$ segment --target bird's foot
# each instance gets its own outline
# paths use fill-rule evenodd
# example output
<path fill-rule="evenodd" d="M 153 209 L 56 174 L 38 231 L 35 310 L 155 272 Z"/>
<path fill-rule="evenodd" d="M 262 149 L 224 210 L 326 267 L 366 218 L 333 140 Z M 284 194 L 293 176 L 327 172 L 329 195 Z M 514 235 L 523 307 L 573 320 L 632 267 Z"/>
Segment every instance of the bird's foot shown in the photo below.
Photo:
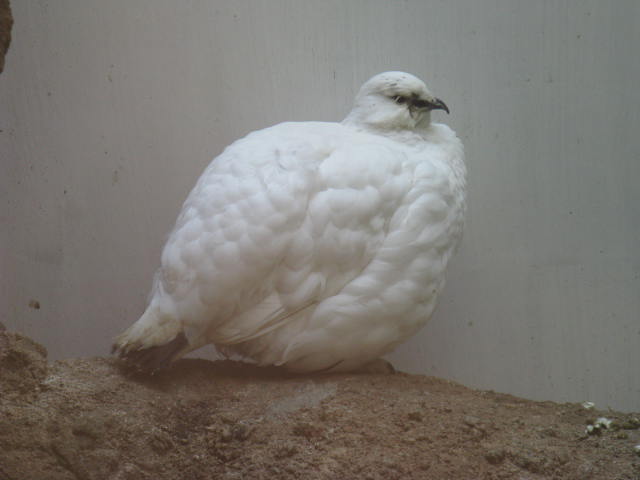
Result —
<path fill-rule="evenodd" d="M 184 354 L 185 347 L 189 346 L 185 334 L 181 332 L 174 338 L 165 344 L 151 347 L 136 349 L 123 348 L 116 343 L 112 347 L 112 354 L 116 354 L 120 358 L 129 366 L 140 372 L 154 374 L 170 365 L 175 360 Z"/>

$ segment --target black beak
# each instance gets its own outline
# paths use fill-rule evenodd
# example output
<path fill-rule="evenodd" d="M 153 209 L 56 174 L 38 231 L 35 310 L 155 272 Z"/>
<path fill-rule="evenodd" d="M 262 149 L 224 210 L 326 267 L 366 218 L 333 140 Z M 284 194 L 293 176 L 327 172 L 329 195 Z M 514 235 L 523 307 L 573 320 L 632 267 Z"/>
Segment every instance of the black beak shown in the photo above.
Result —
<path fill-rule="evenodd" d="M 437 98 L 428 101 L 426 100 L 421 100 L 416 98 L 411 100 L 411 106 L 418 109 L 438 110 L 438 109 L 446 111 L 449 115 L 449 109 L 445 103 L 441 100 Z"/>
<path fill-rule="evenodd" d="M 449 109 L 445 103 L 445 102 L 437 98 L 432 102 L 430 102 L 430 109 L 433 110 L 439 110 L 437 109 L 444 110 L 448 114 L 450 113 Z"/>

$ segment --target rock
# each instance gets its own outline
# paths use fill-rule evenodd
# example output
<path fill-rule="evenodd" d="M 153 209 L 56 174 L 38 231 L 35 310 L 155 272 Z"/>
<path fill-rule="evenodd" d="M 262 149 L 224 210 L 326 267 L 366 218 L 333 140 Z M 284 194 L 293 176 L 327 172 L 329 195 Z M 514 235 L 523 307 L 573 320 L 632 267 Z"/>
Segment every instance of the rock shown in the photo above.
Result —
<path fill-rule="evenodd" d="M 40 386 L 48 373 L 47 352 L 44 347 L 31 339 L 18 333 L 9 332 L 5 330 L 0 330 L 0 394 L 5 395 L 22 394 L 36 391 Z"/>
<path fill-rule="evenodd" d="M 13 20 L 10 7 L 9 0 L 0 0 L 0 73 L 4 70 L 4 65 L 5 55 L 9 47 L 11 40 L 11 31 L 13 23 Z"/>
<path fill-rule="evenodd" d="M 606 480 L 638 477 L 640 458 L 633 449 L 640 441 L 640 431 L 635 427 L 638 414 L 605 413 L 614 423 L 630 427 L 620 431 L 605 429 L 599 437 L 583 436 L 586 416 L 603 416 L 605 412 L 586 410 L 579 405 L 529 401 L 492 392 L 480 392 L 437 378 L 403 374 L 345 374 L 297 376 L 278 369 L 192 359 L 182 360 L 167 370 L 150 377 L 128 373 L 115 360 L 100 358 L 67 360 L 47 365 L 45 349 L 25 336 L 2 331 L 0 341 L 0 479 L 97 480 L 243 478 L 248 480 L 270 478 L 317 480 L 331 478 L 409 479 L 437 478 L 554 479 L 594 478 Z M 544 434 L 551 424 L 555 435 Z M 618 438 L 618 432 L 626 433 L 629 438 Z"/>

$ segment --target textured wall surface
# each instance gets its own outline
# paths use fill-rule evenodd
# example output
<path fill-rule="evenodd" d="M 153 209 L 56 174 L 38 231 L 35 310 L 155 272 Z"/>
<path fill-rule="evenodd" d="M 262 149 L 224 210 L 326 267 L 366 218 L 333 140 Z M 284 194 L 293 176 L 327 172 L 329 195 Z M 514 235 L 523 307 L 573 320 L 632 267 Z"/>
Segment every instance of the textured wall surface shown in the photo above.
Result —
<path fill-rule="evenodd" d="M 141 314 L 163 242 L 188 191 L 205 165 L 226 145 L 246 132 L 285 120 L 340 120 L 347 112 L 358 86 L 374 73 L 397 68 L 421 76 L 451 108 L 452 115 L 434 114 L 457 130 L 466 144 L 470 182 L 469 217 L 463 245 L 450 273 L 448 288 L 438 311 L 424 330 L 390 357 L 402 369 L 447 377 L 468 385 L 540 399 L 589 401 L 622 409 L 640 409 L 640 153 L 640 60 L 640 6 L 639 2 L 473 0 L 448 2 L 326 1 L 126 1 L 15 1 L 13 39 L 0 82 L 0 298 L 2 321 L 45 344 L 54 358 L 105 354 L 113 336 Z"/>

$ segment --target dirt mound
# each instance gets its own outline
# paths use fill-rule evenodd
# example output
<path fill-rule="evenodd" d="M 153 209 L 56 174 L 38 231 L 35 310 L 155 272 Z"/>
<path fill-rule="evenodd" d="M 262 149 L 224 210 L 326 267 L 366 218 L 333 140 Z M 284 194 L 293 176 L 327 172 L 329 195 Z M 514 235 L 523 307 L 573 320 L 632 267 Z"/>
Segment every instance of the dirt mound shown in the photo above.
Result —
<path fill-rule="evenodd" d="M 339 479 L 346 478 L 379 479 L 640 479 L 640 458 L 633 447 L 640 443 L 640 415 L 586 409 L 583 405 L 528 401 L 504 394 L 472 390 L 445 380 L 407 374 L 292 376 L 276 369 L 262 369 L 229 362 L 182 360 L 169 370 L 152 377 L 136 376 L 123 371 L 115 360 L 100 358 L 68 360 L 47 365 L 45 349 L 25 336 L 0 330 L 0 479 L 87 479 Z M 609 428 L 597 423 L 599 416 L 613 421 Z M 587 425 L 596 425 L 588 434 Z"/>

